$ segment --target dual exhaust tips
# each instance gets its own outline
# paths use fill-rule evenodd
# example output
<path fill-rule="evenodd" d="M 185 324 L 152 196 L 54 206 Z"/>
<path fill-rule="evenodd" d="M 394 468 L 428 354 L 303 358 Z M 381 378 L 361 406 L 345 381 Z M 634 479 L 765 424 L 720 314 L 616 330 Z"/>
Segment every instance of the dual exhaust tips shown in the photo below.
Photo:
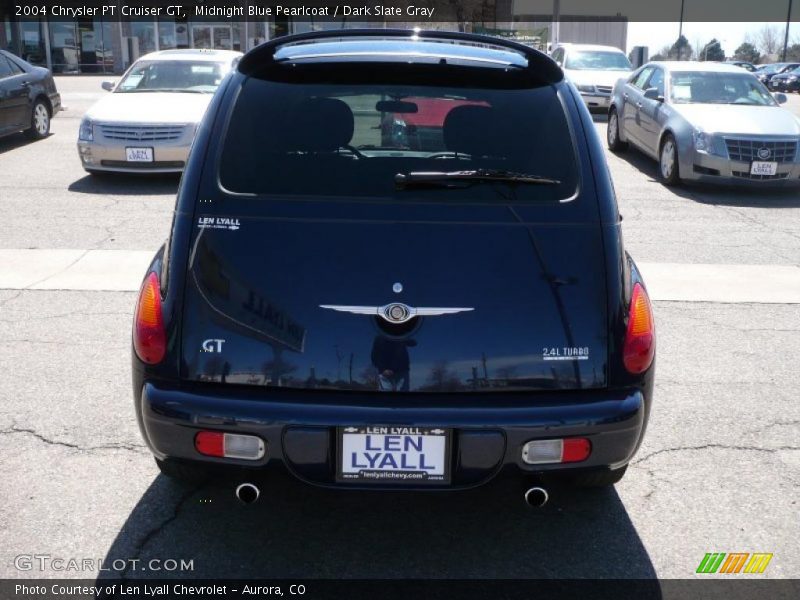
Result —
<path fill-rule="evenodd" d="M 246 482 L 237 486 L 235 490 L 235 496 L 241 503 L 247 505 L 255 503 L 260 497 L 260 491 L 259 487 L 252 483 Z M 541 508 L 549 501 L 549 495 L 545 488 L 535 486 L 528 489 L 524 494 L 524 500 L 527 506 L 534 508 Z"/>

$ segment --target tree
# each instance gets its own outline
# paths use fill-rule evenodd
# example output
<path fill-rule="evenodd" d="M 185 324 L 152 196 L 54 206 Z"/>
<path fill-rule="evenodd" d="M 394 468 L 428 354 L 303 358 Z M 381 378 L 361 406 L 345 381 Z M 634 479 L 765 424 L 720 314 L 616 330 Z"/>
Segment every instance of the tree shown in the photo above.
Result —
<path fill-rule="evenodd" d="M 786 60 L 792 62 L 800 62 L 800 43 L 794 43 L 787 48 Z"/>
<path fill-rule="evenodd" d="M 716 38 L 714 38 L 704 46 L 698 53 L 698 60 L 705 61 L 725 61 L 725 54 L 719 42 Z"/>
<path fill-rule="evenodd" d="M 687 39 L 684 35 L 681 35 L 670 48 L 668 54 L 668 58 L 671 60 L 690 60 L 692 56 L 693 52 L 692 48 Z"/>
<path fill-rule="evenodd" d="M 650 57 L 650 60 L 655 61 L 661 61 L 669 59 L 670 47 L 671 46 L 667 45 L 660 49 L 657 53 Z"/>
<path fill-rule="evenodd" d="M 776 54 L 782 47 L 782 38 L 778 28 L 768 25 L 764 25 L 757 35 L 758 47 L 763 54 Z"/>
<path fill-rule="evenodd" d="M 735 60 L 746 61 L 755 64 L 760 60 L 760 54 L 758 50 L 751 42 L 745 41 L 735 50 L 733 57 Z"/>

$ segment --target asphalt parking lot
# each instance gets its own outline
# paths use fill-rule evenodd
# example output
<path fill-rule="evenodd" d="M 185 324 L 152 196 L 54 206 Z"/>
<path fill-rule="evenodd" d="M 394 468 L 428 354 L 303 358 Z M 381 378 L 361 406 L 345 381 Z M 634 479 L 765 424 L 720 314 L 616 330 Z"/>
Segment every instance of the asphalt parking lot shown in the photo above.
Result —
<path fill-rule="evenodd" d="M 63 251 L 63 268 L 0 289 L 0 443 L 3 501 L 0 505 L 0 577 L 153 576 L 139 567 L 150 559 L 193 559 L 192 577 L 502 578 L 691 577 L 706 552 L 769 552 L 775 555 L 763 577 L 795 578 L 800 570 L 800 406 L 796 394 L 800 383 L 800 312 L 795 295 L 716 294 L 714 276 L 785 274 L 791 286 L 800 263 L 800 193 L 758 192 L 696 187 L 669 189 L 656 182 L 657 164 L 634 152 L 608 158 L 622 211 L 627 249 L 656 278 L 655 311 L 659 336 L 655 403 L 647 436 L 625 479 L 613 489 L 580 493 L 560 491 L 546 508 L 535 513 L 523 506 L 521 486 L 505 482 L 458 494 L 347 493 L 318 490 L 279 475 L 269 481 L 258 504 L 241 508 L 229 486 L 184 487 L 160 476 L 138 433 L 131 402 L 129 340 L 135 292 L 113 286 L 58 285 L 53 278 L 95 250 L 121 252 L 102 256 L 133 256 L 129 251 L 154 252 L 167 235 L 178 181 L 173 177 L 92 179 L 81 170 L 75 146 L 81 113 L 102 94 L 99 78 L 79 77 L 57 79 L 67 110 L 54 119 L 50 138 L 32 144 L 20 136 L 0 141 L 0 280 L 19 250 Z M 104 572 L 18 570 L 14 557 L 29 554 L 126 561 L 125 568 Z M 678 282 L 684 273 L 692 273 L 689 295 L 673 294 L 663 281 Z M 790 96 L 790 108 L 800 115 L 800 95 Z M 604 118 L 596 118 L 597 133 L 605 137 Z"/>

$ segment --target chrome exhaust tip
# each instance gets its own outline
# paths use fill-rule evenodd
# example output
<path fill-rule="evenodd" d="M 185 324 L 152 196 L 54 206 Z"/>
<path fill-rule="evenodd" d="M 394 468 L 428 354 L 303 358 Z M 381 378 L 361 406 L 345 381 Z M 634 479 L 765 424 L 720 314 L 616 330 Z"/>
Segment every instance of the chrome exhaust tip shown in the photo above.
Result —
<path fill-rule="evenodd" d="M 525 492 L 524 497 L 525 503 L 532 508 L 541 508 L 549 501 L 549 494 L 544 488 L 538 487 L 532 487 Z"/>
<path fill-rule="evenodd" d="M 237 499 L 243 504 L 248 505 L 256 502 L 260 496 L 260 491 L 258 487 L 251 483 L 242 483 L 236 488 L 235 493 Z"/>

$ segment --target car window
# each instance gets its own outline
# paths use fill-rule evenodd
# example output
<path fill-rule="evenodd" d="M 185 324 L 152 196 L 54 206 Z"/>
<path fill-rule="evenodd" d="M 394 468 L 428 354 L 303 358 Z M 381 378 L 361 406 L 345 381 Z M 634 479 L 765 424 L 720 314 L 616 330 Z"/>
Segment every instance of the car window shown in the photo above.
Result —
<path fill-rule="evenodd" d="M 114 93 L 160 92 L 180 92 L 213 93 L 217 88 L 230 67 L 226 64 L 204 61 L 165 61 L 139 61 L 133 66 L 121 81 Z"/>
<path fill-rule="evenodd" d="M 647 84 L 647 88 L 656 88 L 659 96 L 664 96 L 665 90 L 664 71 L 659 68 L 655 68 Z"/>
<path fill-rule="evenodd" d="M 731 104 L 773 106 L 778 105 L 767 89 L 753 76 L 747 73 L 734 73 L 702 72 L 671 72 L 671 102 L 685 104 L 691 103 L 710 104 Z"/>
<path fill-rule="evenodd" d="M 5 56 L 0 55 L 0 79 L 1 79 L 13 76 L 15 74 Z"/>
<path fill-rule="evenodd" d="M 579 51 L 571 51 L 567 57 L 565 64 L 565 69 L 580 70 L 616 70 L 627 71 L 632 68 L 631 64 L 627 57 L 621 52 L 590 50 L 581 50 Z"/>
<path fill-rule="evenodd" d="M 638 88 L 644 89 L 645 84 L 652 73 L 654 69 L 653 67 L 646 67 L 636 75 L 631 84 Z"/>
<path fill-rule="evenodd" d="M 560 65 L 562 64 L 564 55 L 564 49 L 562 48 L 558 48 L 553 54 L 553 59 Z"/>
<path fill-rule="evenodd" d="M 575 147 L 562 102 L 553 86 L 518 89 L 491 89 L 415 84 L 413 80 L 383 84 L 376 82 L 376 71 L 365 70 L 360 83 L 340 85 L 302 81 L 291 83 L 251 78 L 244 84 L 233 109 L 221 153 L 220 180 L 223 187 L 232 192 L 263 195 L 341 196 L 404 201 L 409 199 L 434 201 L 563 200 L 574 195 L 578 180 Z M 557 180 L 557 184 L 527 185 L 478 184 L 399 189 L 395 178 L 398 174 L 476 170 L 482 169 L 530 174 Z"/>

